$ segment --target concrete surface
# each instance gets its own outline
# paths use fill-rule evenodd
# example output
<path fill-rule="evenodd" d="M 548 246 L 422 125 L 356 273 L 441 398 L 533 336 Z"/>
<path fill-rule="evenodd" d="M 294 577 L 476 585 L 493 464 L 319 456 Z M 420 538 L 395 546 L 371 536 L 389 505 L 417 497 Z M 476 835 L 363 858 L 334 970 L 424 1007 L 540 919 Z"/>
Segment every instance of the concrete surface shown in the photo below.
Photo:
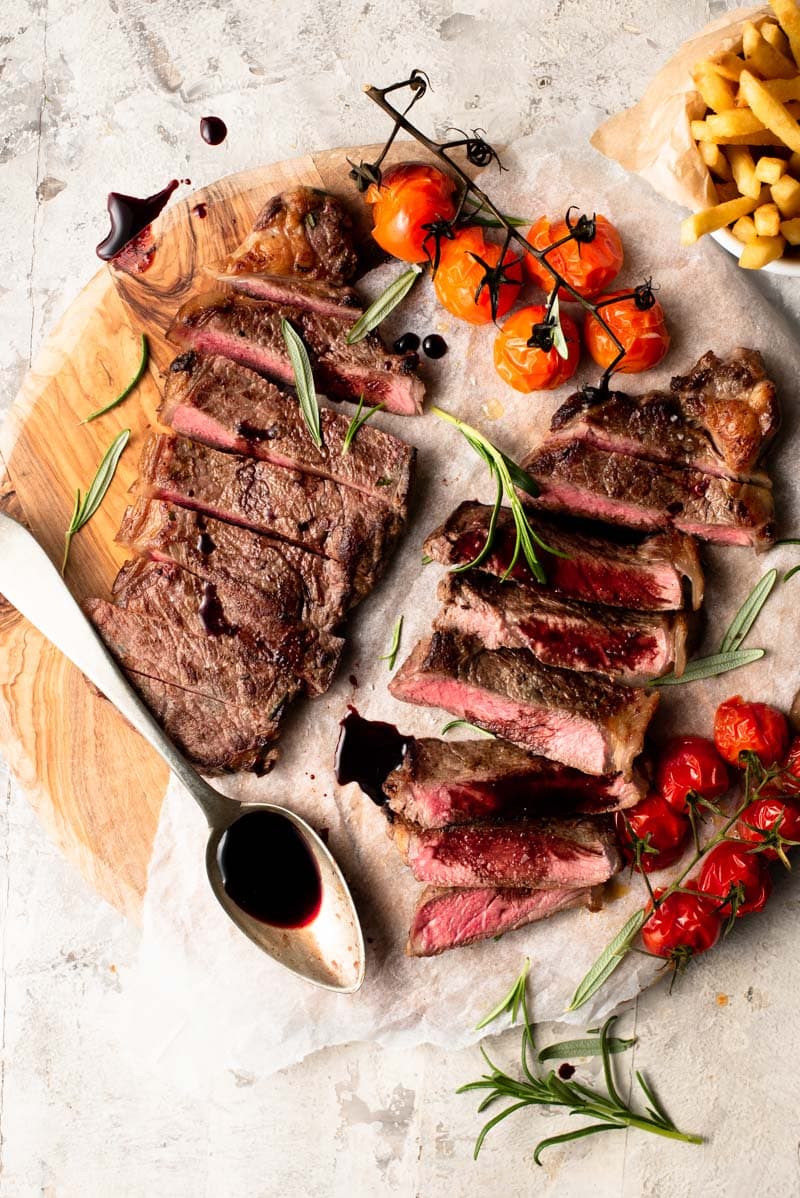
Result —
<path fill-rule="evenodd" d="M 160 1075 L 144 1075 L 125 1059 L 117 998 L 137 949 L 137 932 L 91 894 L 47 840 L 22 795 L 0 772 L 1 1021 L 0 1026 L 0 1195 L 4 1198 L 182 1198 L 240 1196 L 504 1195 L 738 1196 L 800 1193 L 800 1025 L 796 1019 L 798 887 L 786 883 L 780 913 L 768 923 L 776 963 L 767 976 L 752 976 L 747 932 L 697 965 L 676 994 L 651 991 L 625 1021 L 641 1038 L 634 1063 L 650 1072 L 677 1123 L 710 1137 L 700 1149 L 637 1134 L 608 1135 L 554 1151 L 540 1171 L 531 1162 L 535 1140 L 563 1129 L 565 1117 L 550 1113 L 517 1114 L 490 1137 L 478 1164 L 470 1159 L 478 1122 L 472 1097 L 455 1097 L 454 1088 L 479 1072 L 478 1053 L 390 1053 L 362 1044 L 320 1054 L 275 1077 L 211 1074 L 197 1093 L 179 1093 Z M 143 195 L 178 174 L 200 185 L 224 173 L 310 148 L 381 139 L 386 126 L 358 91 L 363 81 L 390 82 L 414 66 L 428 69 L 435 86 L 425 110 L 435 129 L 480 124 L 502 141 L 589 107 L 600 118 L 637 98 L 653 71 L 684 37 L 730 5 L 718 0 L 533 0 L 513 4 L 505 0 L 295 0 L 246 5 L 240 0 L 4 0 L 0 28 L 0 322 L 0 407 L 9 402 L 44 334 L 97 266 L 92 249 L 105 232 L 104 193 L 111 187 Z M 197 136 L 197 119 L 210 111 L 226 118 L 231 136 L 221 148 L 206 147 Z M 800 317 L 797 287 L 762 282 L 792 318 Z M 510 1034 L 494 1042 L 494 1052 L 513 1062 L 518 1036 Z M 479 978 L 490 1002 L 508 978 Z"/>

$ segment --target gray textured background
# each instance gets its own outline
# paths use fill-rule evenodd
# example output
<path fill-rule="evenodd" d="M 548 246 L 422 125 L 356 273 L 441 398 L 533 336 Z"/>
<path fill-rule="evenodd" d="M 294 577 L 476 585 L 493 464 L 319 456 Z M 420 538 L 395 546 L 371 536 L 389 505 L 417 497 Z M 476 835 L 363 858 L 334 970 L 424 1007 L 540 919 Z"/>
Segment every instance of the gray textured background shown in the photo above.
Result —
<path fill-rule="evenodd" d="M 240 1073 L 209 1075 L 196 1094 L 177 1093 L 159 1074 L 144 1075 L 126 1056 L 118 1003 L 127 964 L 135 958 L 138 932 L 91 894 L 49 843 L 0 765 L 0 1002 L 0 1194 L 5 1198 L 139 1198 L 244 1195 L 375 1196 L 574 1195 L 763 1195 L 799 1193 L 800 1026 L 796 1017 L 796 886 L 784 887 L 784 915 L 772 926 L 774 968 L 754 977 L 745 936 L 699 963 L 676 996 L 657 989 L 641 1000 L 625 1024 L 642 1038 L 635 1064 L 650 1070 L 678 1123 L 710 1135 L 699 1150 L 634 1133 L 586 1141 L 552 1153 L 539 1171 L 530 1159 L 534 1141 L 563 1128 L 563 1115 L 518 1115 L 490 1138 L 478 1164 L 470 1162 L 477 1122 L 471 1097 L 454 1097 L 454 1086 L 478 1074 L 478 1053 L 390 1053 L 361 1044 L 322 1053 L 271 1079 Z M 358 92 L 363 82 L 387 83 L 419 65 L 435 82 L 425 113 L 436 127 L 481 125 L 503 141 L 588 109 L 599 119 L 638 98 L 651 74 L 686 36 L 729 6 L 721 0 L 564 0 L 486 3 L 478 0 L 306 0 L 212 3 L 207 0 L 5 0 L 0 8 L 0 412 L 11 399 L 45 333 L 98 266 L 92 249 L 105 232 L 104 196 L 110 187 L 143 195 L 177 174 L 201 185 L 225 173 L 310 149 L 381 139 L 385 124 Z M 197 135 L 197 120 L 209 111 L 225 117 L 231 136 L 220 148 L 205 147 Z M 771 284 L 758 280 L 794 320 L 800 316 L 795 283 Z M 516 1034 L 495 1043 L 496 1053 L 513 1060 Z M 509 979 L 480 978 L 490 999 Z"/>

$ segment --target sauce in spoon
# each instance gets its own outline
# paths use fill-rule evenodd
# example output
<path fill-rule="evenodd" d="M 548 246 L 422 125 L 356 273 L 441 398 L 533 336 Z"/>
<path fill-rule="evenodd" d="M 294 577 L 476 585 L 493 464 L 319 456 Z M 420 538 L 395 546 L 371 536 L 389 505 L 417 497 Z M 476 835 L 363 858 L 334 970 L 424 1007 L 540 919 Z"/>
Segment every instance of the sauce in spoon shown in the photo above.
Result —
<path fill-rule="evenodd" d="M 319 913 L 322 899 L 322 884 L 318 866 L 303 836 L 289 819 L 276 812 L 262 810 L 245 813 L 227 828 L 219 844 L 218 861 L 224 889 L 229 898 L 243 911 L 258 921 L 282 928 L 299 928 L 309 925 Z"/>

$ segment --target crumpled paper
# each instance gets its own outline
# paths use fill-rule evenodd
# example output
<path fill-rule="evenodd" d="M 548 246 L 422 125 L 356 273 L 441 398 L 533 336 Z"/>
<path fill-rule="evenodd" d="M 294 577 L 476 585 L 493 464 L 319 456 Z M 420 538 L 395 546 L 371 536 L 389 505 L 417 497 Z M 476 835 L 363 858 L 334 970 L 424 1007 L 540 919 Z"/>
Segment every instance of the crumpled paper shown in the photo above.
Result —
<path fill-rule="evenodd" d="M 641 883 L 621 874 L 603 911 L 573 911 L 488 942 L 425 960 L 408 959 L 403 950 L 419 887 L 387 838 L 383 813 L 354 785 L 338 788 L 332 772 L 339 722 L 352 702 L 365 717 L 390 720 L 406 733 L 438 735 L 447 714 L 402 704 L 389 696 L 386 654 L 396 617 L 405 616 L 399 665 L 418 639 L 429 632 L 441 566 L 420 563 L 423 537 L 463 498 L 494 498 L 486 470 L 456 431 L 429 414 L 420 420 L 378 415 L 377 422 L 419 446 L 419 476 L 408 532 L 384 580 L 351 617 L 348 647 L 336 684 L 327 695 L 301 705 L 285 728 L 279 764 L 266 779 L 237 776 L 223 783 L 228 793 L 287 804 L 326 834 L 353 890 L 367 941 L 367 979 L 359 994 L 342 998 L 313 988 L 281 970 L 235 930 L 210 894 L 204 875 L 205 821 L 174 782 L 164 804 L 150 871 L 140 959 L 127 987 L 129 1044 L 140 1059 L 192 1084 L 198 1062 L 268 1074 L 324 1046 L 365 1039 L 400 1047 L 427 1042 L 456 1048 L 480 1039 L 474 1025 L 507 988 L 528 955 L 531 959 L 532 1014 L 536 1020 L 560 1019 L 580 978 L 645 895 Z M 634 283 L 652 274 L 673 331 L 673 347 L 664 364 L 643 378 L 626 379 L 633 391 L 664 384 L 710 347 L 722 355 L 740 343 L 761 348 L 782 390 L 786 419 L 774 466 L 781 535 L 796 533 L 798 436 L 793 384 L 800 371 L 800 352 L 789 331 L 727 255 L 712 243 L 679 250 L 677 219 L 646 186 L 588 149 L 586 126 L 575 125 L 523 140 L 506 157 L 507 173 L 485 173 L 483 183 L 509 214 L 531 216 L 562 213 L 569 204 L 609 214 L 621 229 L 628 257 L 619 283 Z M 517 458 L 545 432 L 551 414 L 571 388 L 548 395 L 521 396 L 498 381 L 491 364 L 492 329 L 461 326 L 436 307 L 429 282 L 422 281 L 385 330 L 389 339 L 408 329 L 443 333 L 450 347 L 446 358 L 424 364 L 430 399 L 481 428 L 500 448 Z M 721 679 L 666 690 L 653 728 L 657 739 L 676 731 L 710 733 L 715 704 L 737 690 L 788 707 L 798 683 L 795 644 L 799 580 L 778 588 L 747 643 L 770 648 L 764 661 Z M 769 564 L 788 568 L 797 551 L 782 548 L 760 558 L 748 549 L 706 550 L 708 630 L 703 650 L 713 652 L 734 611 Z M 658 975 L 655 961 L 635 953 L 572 1022 L 587 1027 L 632 998 Z M 377 293 L 398 271 L 394 264 L 365 280 L 365 289 Z M 587 359 L 576 381 L 597 376 Z M 531 288 L 526 303 L 542 298 Z M 720 951 L 735 951 L 735 937 Z"/>
<path fill-rule="evenodd" d="M 691 71 L 697 63 L 721 53 L 740 50 L 744 21 L 761 19 L 772 14 L 765 7 L 737 9 L 718 19 L 684 42 L 676 53 L 658 72 L 637 104 L 613 116 L 594 132 L 590 142 L 599 151 L 649 182 L 661 195 L 695 211 L 718 203 L 717 188 L 691 137 L 690 121 L 703 117 L 707 106 L 693 86 Z"/>

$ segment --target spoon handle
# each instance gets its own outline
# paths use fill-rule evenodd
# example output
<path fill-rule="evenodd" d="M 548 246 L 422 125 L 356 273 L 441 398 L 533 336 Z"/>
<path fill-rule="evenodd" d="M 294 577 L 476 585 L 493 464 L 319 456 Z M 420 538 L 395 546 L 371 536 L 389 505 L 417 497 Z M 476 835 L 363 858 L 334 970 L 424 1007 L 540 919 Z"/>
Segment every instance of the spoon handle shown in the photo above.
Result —
<path fill-rule="evenodd" d="M 133 690 L 92 625 L 84 615 L 55 567 L 31 533 L 16 521 L 0 511 L 0 593 L 75 665 L 104 695 L 161 756 L 202 808 L 211 825 L 229 821 L 231 810 L 240 806 L 206 783 L 177 749 Z"/>

